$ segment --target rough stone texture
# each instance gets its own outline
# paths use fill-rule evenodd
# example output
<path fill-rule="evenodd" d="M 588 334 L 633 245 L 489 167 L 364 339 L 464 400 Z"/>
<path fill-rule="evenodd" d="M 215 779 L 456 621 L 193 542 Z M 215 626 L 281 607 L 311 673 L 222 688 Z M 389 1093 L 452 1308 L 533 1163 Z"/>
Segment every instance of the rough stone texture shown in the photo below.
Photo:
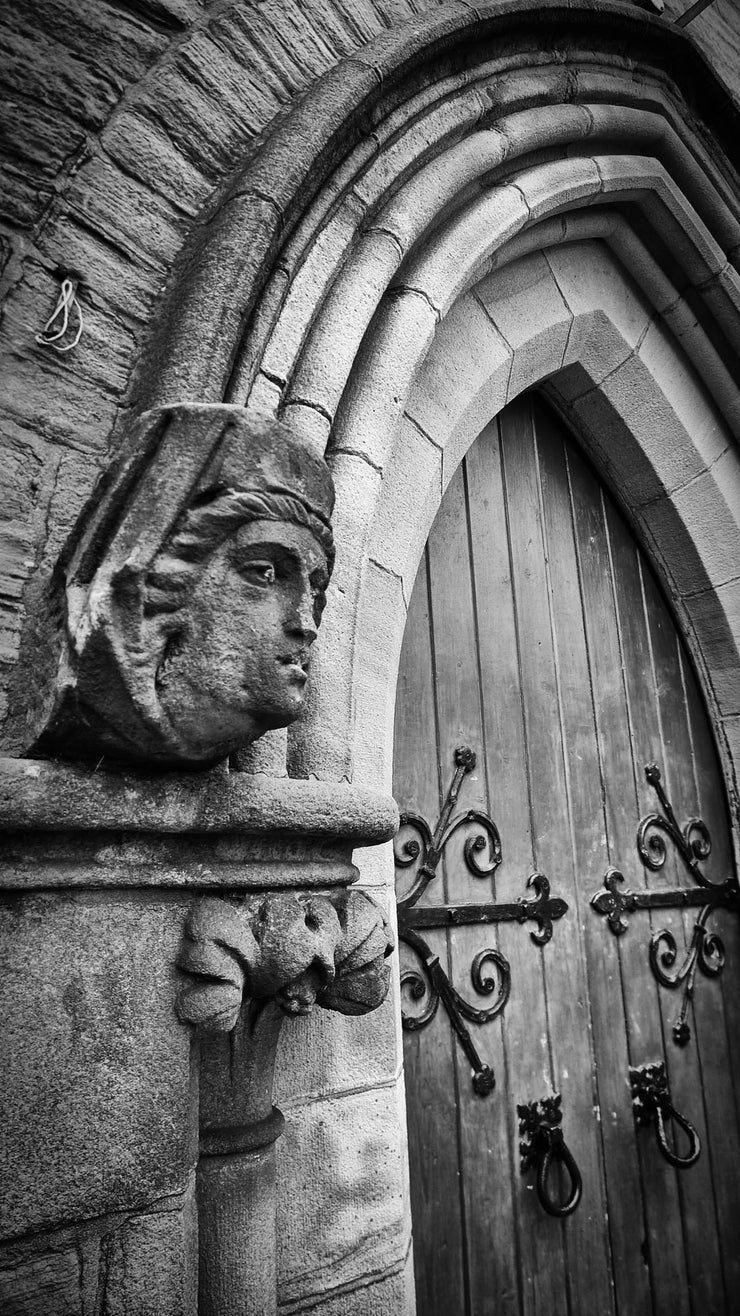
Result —
<path fill-rule="evenodd" d="M 334 557 L 330 519 L 334 498 L 331 476 L 322 456 L 285 424 L 239 407 L 191 405 L 154 410 L 141 416 L 128 437 L 126 456 L 109 475 L 106 490 L 81 518 L 72 554 L 49 602 L 49 617 L 36 653 L 36 691 L 23 689 L 17 714 L 22 748 L 44 755 L 158 766 L 208 766 L 247 746 L 266 731 L 288 724 L 301 714 L 312 644 L 317 635 Z"/>
<path fill-rule="evenodd" d="M 148 319 L 193 218 L 269 121 L 340 59 L 390 26 L 434 5 L 406 0 L 311 0 L 299 7 L 272 0 L 258 6 L 221 0 L 209 6 L 199 0 L 151 0 L 123 6 L 103 0 L 8 0 L 0 26 L 7 140 L 1 159 L 3 208 L 0 218 L 0 295 L 5 313 L 0 338 L 5 444 L 2 532 L 11 552 L 2 598 L 6 618 L 0 664 L 6 677 L 17 655 L 24 583 L 45 552 L 51 518 L 58 551 L 110 450 L 112 432 L 147 331 Z M 33 340 L 56 305 L 61 271 L 81 279 L 79 295 L 86 326 L 79 348 L 62 358 Z M 90 455 L 60 487 L 59 455 L 84 444 Z M 33 510 L 30 518 L 13 510 L 19 499 Z M 27 453 L 32 459 L 27 471 L 16 469 Z"/>
<path fill-rule="evenodd" d="M 389 958 L 394 947 L 384 915 L 372 898 L 356 890 L 328 896 L 301 893 L 262 895 L 237 907 L 227 900 L 204 899 L 197 902 L 189 913 L 178 963 L 183 978 L 177 1011 L 181 1021 L 191 1023 L 204 1032 L 231 1033 L 252 1002 L 272 999 L 288 1015 L 310 1014 L 314 1003 L 346 1015 L 360 1015 L 376 1009 L 387 997 L 390 978 Z"/>
<path fill-rule="evenodd" d="M 3 1005 L 6 1062 L 2 1075 L 4 1186 L 0 1233 L 5 1239 L 58 1224 L 136 1208 L 156 1199 L 184 1192 L 194 1163 L 188 1030 L 174 1022 L 175 962 L 186 905 L 182 900 L 160 896 L 72 894 L 4 897 L 2 911 Z"/>
<path fill-rule="evenodd" d="M 318 1303 L 310 1297 L 306 1305 L 302 1302 L 281 1304 L 279 1311 L 281 1316 L 298 1316 L 302 1313 L 319 1313 L 323 1316 L 389 1316 L 414 1311 L 413 1267 L 408 1262 L 402 1270 L 394 1266 L 388 1274 L 373 1276 L 356 1287 L 348 1287 L 335 1296 L 321 1298 Z"/>
<path fill-rule="evenodd" d="M 392 972 L 389 993 L 384 1003 L 371 1016 L 347 1018 L 334 1012 L 314 1011 L 307 1018 L 288 1021 L 282 1027 L 276 1064 L 275 1101 L 290 1119 L 290 1108 L 307 1101 L 315 1101 L 348 1091 L 384 1087 L 398 1075 L 400 1038 L 396 1027 L 399 1018 L 397 973 Z M 382 872 L 378 871 L 378 884 L 370 888 L 370 893 L 385 911 L 397 946 L 392 855 L 387 847 L 375 847 L 365 853 L 374 857 L 376 850 L 385 850 Z M 367 883 L 368 862 L 363 861 L 361 871 L 363 886 Z"/>
<path fill-rule="evenodd" d="M 130 1216 L 123 1228 L 106 1241 L 106 1272 L 103 1309 L 107 1316 L 192 1316 L 197 1282 L 197 1253 L 195 1247 L 194 1211 L 191 1205 L 189 1215 L 182 1217 L 172 1212 Z"/>
<path fill-rule="evenodd" d="M 56 1316 L 83 1316 L 80 1257 L 76 1249 L 69 1249 L 62 1252 L 52 1252 L 8 1269 L 0 1270 L 0 1306 L 6 1316 L 37 1316 L 40 1311 L 54 1312 Z"/>
<path fill-rule="evenodd" d="M 352 1287 L 370 1269 L 381 1275 L 393 1267 L 402 1268 L 408 1245 L 408 1209 L 404 1200 L 403 1087 L 395 1085 L 292 1108 L 285 1133 L 278 1145 L 278 1187 L 279 1295 L 281 1307 L 307 1307 L 309 1297 L 331 1300 L 333 1290 Z M 331 1209 L 327 1211 L 323 1185 L 329 1177 L 333 1183 Z M 390 1117 L 395 1109 L 397 1122 Z"/>
<path fill-rule="evenodd" d="M 209 833 L 285 833 L 364 843 L 387 840 L 397 829 L 398 810 L 393 799 L 374 790 L 337 783 L 275 779 L 218 769 L 208 773 L 170 774 L 117 773 L 32 760 L 0 759 L 0 821 L 5 829 L 81 830 L 96 829 L 102 832 Z M 215 859 L 228 859 L 228 846 L 212 853 Z M 245 862 L 246 854 L 236 851 L 233 862 Z"/>

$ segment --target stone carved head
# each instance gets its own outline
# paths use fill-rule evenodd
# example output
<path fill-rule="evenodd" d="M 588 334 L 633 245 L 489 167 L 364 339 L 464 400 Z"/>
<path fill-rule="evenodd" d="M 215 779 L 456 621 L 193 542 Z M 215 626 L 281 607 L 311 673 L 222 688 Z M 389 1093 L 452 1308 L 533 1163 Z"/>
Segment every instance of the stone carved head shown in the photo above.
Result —
<path fill-rule="evenodd" d="M 130 441 L 130 457 L 122 461 L 80 535 L 64 572 L 65 615 L 57 678 L 33 752 L 185 767 L 214 763 L 271 729 L 291 723 L 303 706 L 311 646 L 317 634 L 334 555 L 330 518 L 333 505 L 332 478 L 322 458 L 284 423 L 231 406 L 216 404 L 165 407 L 142 416 Z"/>

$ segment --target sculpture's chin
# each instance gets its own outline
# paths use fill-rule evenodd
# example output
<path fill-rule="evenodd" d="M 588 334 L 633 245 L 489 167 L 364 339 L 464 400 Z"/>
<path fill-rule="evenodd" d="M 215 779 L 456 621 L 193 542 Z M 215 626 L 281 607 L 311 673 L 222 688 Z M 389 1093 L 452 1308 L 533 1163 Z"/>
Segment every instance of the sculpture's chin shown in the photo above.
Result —
<path fill-rule="evenodd" d="M 166 725 L 167 756 L 172 762 L 184 765 L 211 765 L 248 746 L 267 732 L 288 725 L 296 720 L 302 712 L 305 700 L 303 686 L 292 685 L 283 689 L 279 698 L 263 701 L 257 709 L 240 709 L 238 705 L 209 701 L 201 694 L 198 701 L 177 702 L 171 699 L 162 700 L 163 721 Z"/>

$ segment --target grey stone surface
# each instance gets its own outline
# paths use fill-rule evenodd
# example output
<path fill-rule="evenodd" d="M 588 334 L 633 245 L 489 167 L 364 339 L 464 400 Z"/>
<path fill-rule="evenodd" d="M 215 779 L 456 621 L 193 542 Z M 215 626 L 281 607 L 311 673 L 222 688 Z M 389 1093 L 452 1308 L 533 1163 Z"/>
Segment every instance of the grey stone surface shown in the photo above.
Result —
<path fill-rule="evenodd" d="M 26 693 L 22 715 L 27 728 L 34 727 L 32 753 L 65 758 L 197 766 L 218 762 L 270 730 L 293 722 L 302 709 L 311 646 L 317 635 L 334 558 L 330 519 L 334 498 L 331 476 L 323 458 L 287 426 L 273 418 L 232 406 L 176 406 L 146 414 L 132 427 L 125 452 L 96 501 L 81 517 L 62 575 L 50 592 L 47 643 L 35 657 L 36 689 Z"/>
<path fill-rule="evenodd" d="M 390 839 L 398 825 L 398 809 L 391 796 L 375 790 L 338 783 L 249 776 L 243 773 L 217 770 L 210 773 L 169 774 L 115 773 L 39 761 L 0 758 L 0 825 L 7 830 L 85 831 L 190 834 L 230 833 L 235 837 L 270 833 L 322 837 L 365 843 Z"/>
<path fill-rule="evenodd" d="M 195 1155 L 188 1030 L 177 1022 L 174 1012 L 176 986 L 175 965 L 185 907 L 181 901 L 160 896 L 79 894 L 5 897 L 2 908 L 2 1008 L 5 1059 L 0 1077 L 3 1111 L 1 1236 L 7 1239 L 43 1228 L 133 1208 L 185 1190 Z"/>
<path fill-rule="evenodd" d="M 186 1213 L 164 1212 L 133 1216 L 107 1242 L 105 1250 L 105 1275 L 102 1310 L 105 1316 L 195 1316 L 197 1284 L 197 1237 L 194 1208 Z"/>
<path fill-rule="evenodd" d="M 308 1015 L 315 1003 L 348 1016 L 374 1011 L 387 996 L 390 978 L 389 958 L 395 946 L 385 916 L 370 896 L 356 890 L 329 896 L 317 894 L 275 894 L 253 897 L 238 905 L 224 900 L 203 899 L 191 908 L 178 963 L 183 978 L 177 1014 L 205 1032 L 232 1032 L 246 1002 L 273 999 L 287 1015 Z"/>
<path fill-rule="evenodd" d="M 57 1252 L 50 1252 L 6 1269 L 0 1269 L 0 1310 L 4 1316 L 52 1316 L 84 1316 L 80 1258 L 75 1248 Z"/>

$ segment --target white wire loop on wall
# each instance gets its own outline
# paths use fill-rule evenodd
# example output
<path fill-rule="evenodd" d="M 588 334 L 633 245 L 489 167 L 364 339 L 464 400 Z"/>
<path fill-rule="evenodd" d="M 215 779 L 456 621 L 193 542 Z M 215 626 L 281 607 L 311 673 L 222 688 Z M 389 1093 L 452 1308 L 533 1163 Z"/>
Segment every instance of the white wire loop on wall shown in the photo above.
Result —
<path fill-rule="evenodd" d="M 41 332 L 35 336 L 38 344 L 48 346 L 60 353 L 69 351 L 77 346 L 81 337 L 84 322 L 81 308 L 77 295 L 78 282 L 66 277 L 62 282 L 60 294 L 55 308 Z M 61 342 L 71 330 L 71 319 L 74 312 L 77 318 L 77 326 L 71 341 Z"/>

